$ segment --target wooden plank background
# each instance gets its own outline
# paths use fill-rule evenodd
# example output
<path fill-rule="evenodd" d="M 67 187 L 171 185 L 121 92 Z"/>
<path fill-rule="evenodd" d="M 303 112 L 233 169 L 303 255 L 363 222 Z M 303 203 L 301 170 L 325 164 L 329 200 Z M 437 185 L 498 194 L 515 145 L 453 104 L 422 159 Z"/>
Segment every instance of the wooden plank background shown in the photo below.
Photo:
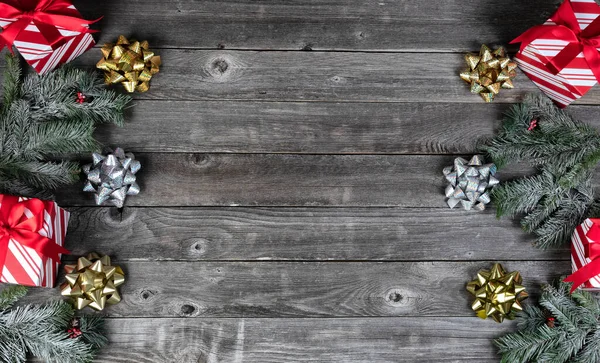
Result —
<path fill-rule="evenodd" d="M 540 285 L 570 272 L 568 248 L 539 252 L 514 220 L 495 218 L 493 209 L 482 213 L 448 210 L 444 203 L 441 169 L 457 156 L 475 153 L 478 139 L 492 136 L 507 108 L 537 88 L 520 72 L 513 91 L 503 90 L 494 104 L 484 104 L 458 77 L 464 51 L 477 51 L 481 43 L 505 44 L 528 28 L 544 21 L 556 8 L 560 0 L 284 0 L 143 0 L 87 2 L 74 2 L 87 19 L 101 16 L 99 43 L 114 41 L 119 34 L 148 39 L 165 63 L 146 94 L 136 94 L 124 127 L 100 126 L 97 135 L 103 143 L 133 151 L 144 165 L 139 175 L 143 193 L 128 199 L 125 209 L 97 207 L 79 184 L 58 192 L 57 201 L 73 212 L 67 242 L 75 257 L 93 251 L 109 254 L 126 270 L 128 281 L 122 288 L 123 302 L 106 310 L 111 346 L 101 352 L 97 362 L 256 362 L 498 362 L 492 339 L 516 328 L 513 322 L 498 324 L 477 319 L 469 308 L 471 299 L 463 287 L 478 271 L 499 260 L 510 270 L 521 270 L 534 301 Z M 568 110 L 600 129 L 600 88 L 595 88 Z M 58 290 L 34 289 L 26 302 L 57 298 Z M 92 68 L 101 55 L 95 48 L 73 63 Z M 499 174 L 504 181 L 530 170 L 518 165 Z"/>

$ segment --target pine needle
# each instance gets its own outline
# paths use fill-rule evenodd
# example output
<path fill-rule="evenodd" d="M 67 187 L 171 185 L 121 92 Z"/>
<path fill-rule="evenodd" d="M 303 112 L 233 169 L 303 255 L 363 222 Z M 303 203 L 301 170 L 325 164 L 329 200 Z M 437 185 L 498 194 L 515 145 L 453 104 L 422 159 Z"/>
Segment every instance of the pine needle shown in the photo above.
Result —
<path fill-rule="evenodd" d="M 7 67 L 4 78 L 4 101 L 0 110 L 0 193 L 32 197 L 50 197 L 53 190 L 78 180 L 80 171 L 78 163 L 71 161 L 60 161 L 64 156 L 99 151 L 100 145 L 93 137 L 95 125 L 101 123 L 123 124 L 123 112 L 130 100 L 129 96 L 117 94 L 113 91 L 107 90 L 98 74 L 65 66 L 42 76 L 35 74 L 29 75 L 21 82 L 21 70 L 16 57 L 7 56 Z M 77 92 L 82 92 L 86 97 L 86 102 L 79 104 L 77 100 Z"/>
<path fill-rule="evenodd" d="M 600 211 L 594 198 L 594 191 L 592 187 L 592 172 L 600 160 L 600 134 L 593 128 L 574 119 L 566 112 L 557 108 L 550 99 L 542 95 L 528 95 L 522 103 L 513 106 L 507 113 L 497 137 L 487 141 L 481 148 L 500 167 L 525 161 L 537 169 L 537 174 L 502 183 L 492 191 L 492 199 L 496 206 L 498 216 L 522 217 L 521 224 L 524 230 L 534 234 L 537 238 L 536 246 L 543 249 L 558 246 L 568 242 L 574 230 L 586 217 L 591 216 Z M 534 119 L 537 126 L 529 129 Z"/>
<path fill-rule="evenodd" d="M 13 306 L 28 290 L 24 287 L 15 285 L 4 288 L 0 293 L 0 362 L 17 363 L 25 363 L 29 354 L 50 363 L 90 363 L 99 349 L 108 343 L 103 330 L 103 318 L 98 316 L 84 316 L 80 318 L 80 328 L 82 335 L 74 338 L 70 337 L 67 331 L 75 316 L 75 310 L 70 304 L 60 301 L 55 301 L 42 305 Z"/>
<path fill-rule="evenodd" d="M 545 286 L 539 303 L 540 307 L 528 307 L 517 318 L 520 331 L 508 334 L 495 340 L 496 345 L 502 357 L 501 362 L 508 363 L 548 362 L 559 363 L 573 362 L 582 363 L 600 362 L 600 326 L 598 320 L 600 316 L 600 306 L 597 299 L 589 293 L 581 292 L 569 293 L 571 285 L 561 282 L 556 286 Z M 553 325 L 548 324 L 549 318 L 553 319 Z"/>

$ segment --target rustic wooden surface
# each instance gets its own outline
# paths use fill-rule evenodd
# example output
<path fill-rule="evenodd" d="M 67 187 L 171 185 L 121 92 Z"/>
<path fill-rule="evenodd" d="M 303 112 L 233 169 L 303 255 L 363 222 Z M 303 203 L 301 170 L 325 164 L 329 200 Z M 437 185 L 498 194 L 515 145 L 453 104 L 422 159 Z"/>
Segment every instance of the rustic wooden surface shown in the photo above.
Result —
<path fill-rule="evenodd" d="M 375 0 L 259 0 L 109 0 L 75 3 L 87 19 L 102 16 L 99 43 L 113 41 L 120 33 L 148 40 L 165 62 L 147 94 L 137 94 L 124 127 L 102 126 L 97 136 L 106 145 L 118 145 L 136 153 L 144 166 L 139 175 L 143 193 L 128 199 L 125 209 L 94 207 L 92 199 L 76 186 L 58 192 L 58 201 L 73 212 L 67 243 L 75 256 L 91 251 L 107 253 L 127 271 L 122 303 L 106 309 L 111 346 L 101 352 L 97 362 L 181 362 L 185 363 L 242 362 L 493 362 L 499 360 L 491 340 L 514 328 L 515 324 L 479 320 L 472 313 L 465 283 L 493 261 L 502 261 L 507 268 L 520 270 L 535 300 L 540 285 L 569 272 L 568 248 L 539 252 L 514 220 L 496 220 L 493 209 L 482 213 L 446 209 L 441 171 L 455 156 L 475 153 L 477 138 L 493 136 L 503 113 L 526 93 L 538 90 L 521 72 L 514 91 L 503 91 L 494 104 L 484 104 L 458 77 L 464 51 L 476 51 L 481 43 L 505 44 L 529 27 L 540 23 L 553 12 L 560 0 Z M 600 91 L 597 86 L 568 110 L 600 129 Z M 57 298 L 57 290 L 35 289 L 26 300 L 31 302 Z M 93 67 L 101 53 L 95 48 L 74 62 L 81 67 Z M 505 181 L 528 170 L 521 166 L 500 173 Z"/>

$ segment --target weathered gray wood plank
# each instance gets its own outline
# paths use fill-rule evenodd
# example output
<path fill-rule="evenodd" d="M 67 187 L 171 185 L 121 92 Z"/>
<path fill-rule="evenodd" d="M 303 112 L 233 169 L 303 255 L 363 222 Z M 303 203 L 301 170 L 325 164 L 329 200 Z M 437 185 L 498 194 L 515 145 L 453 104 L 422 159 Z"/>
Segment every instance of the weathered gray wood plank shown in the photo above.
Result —
<path fill-rule="evenodd" d="M 160 73 L 153 78 L 150 92 L 134 95 L 140 99 L 187 100 L 235 100 L 369 102 L 440 102 L 483 103 L 479 96 L 470 93 L 468 85 L 458 77 L 458 72 L 465 67 L 462 53 L 400 53 L 294 52 L 221 51 L 199 50 L 165 49 L 159 52 L 164 61 Z M 495 98 L 497 103 L 516 102 L 524 93 L 539 90 L 525 75 L 519 73 L 514 90 L 504 90 Z M 92 50 L 74 61 L 76 65 L 93 67 L 101 55 L 99 50 Z M 600 91 L 597 86 L 577 102 L 581 104 L 600 104 Z"/>
<path fill-rule="evenodd" d="M 496 103 L 490 105 L 446 103 L 395 103 L 383 105 L 376 103 L 278 102 L 200 101 L 161 101 L 138 100 L 129 112 L 125 127 L 120 128 L 110 125 L 100 125 L 97 133 L 99 140 L 108 145 L 120 145 L 136 152 L 200 152 L 269 153 L 273 152 L 298 153 L 384 153 L 413 154 L 470 153 L 476 149 L 476 142 L 486 137 L 492 137 L 509 105 Z M 568 109 L 575 117 L 600 129 L 600 110 L 589 106 L 573 106 Z"/>
<path fill-rule="evenodd" d="M 349 319 L 254 319 L 250 318 L 234 319 L 175 318 L 163 319 L 107 319 L 110 342 L 109 347 L 103 350 L 95 361 L 99 363 L 128 363 L 132 362 L 149 363 L 278 363 L 323 362 L 366 363 L 411 362 L 475 362 L 479 363 L 498 362 L 498 357 L 491 340 L 515 328 L 515 324 L 511 322 L 500 324 L 475 318 L 442 318 L 421 317 L 417 318 Z"/>
<path fill-rule="evenodd" d="M 541 251 L 531 246 L 533 238 L 522 231 L 514 221 L 505 218 L 499 221 L 491 215 L 441 209 L 417 208 L 406 209 L 400 208 L 143 208 L 129 207 L 120 214 L 116 208 L 73 208 L 66 245 L 76 257 L 93 250 L 101 251 L 122 260 L 319 260 L 400 260 L 404 261 L 467 260 L 493 260 L 499 258 L 511 260 L 569 260 L 568 248 Z"/>
<path fill-rule="evenodd" d="M 386 206 L 447 208 L 443 192 L 445 186 L 442 169 L 453 162 L 453 156 L 413 155 L 308 155 L 284 154 L 218 154 L 140 153 L 135 156 L 142 161 L 142 169 L 138 174 L 138 180 L 142 188 L 141 195 L 127 198 L 126 205 L 131 206 Z M 57 192 L 57 200 L 64 206 L 94 205 L 93 195 L 82 191 L 80 182 Z M 510 178 L 514 173 L 507 172 L 500 175 L 503 179 Z"/>
<path fill-rule="evenodd" d="M 465 66 L 462 53 L 400 53 L 296 52 L 221 51 L 165 49 L 160 52 L 163 62 L 160 73 L 153 78 L 150 92 L 134 95 L 140 99 L 187 100 L 245 100 L 294 101 L 373 102 L 438 102 L 483 103 L 479 96 L 470 93 L 468 85 L 457 76 Z M 515 103 L 526 93 L 540 90 L 520 71 L 513 90 L 503 90 L 496 98 L 495 103 Z M 100 57 L 100 50 L 92 50 L 74 61 L 76 65 L 93 67 Z M 577 102 L 577 104 L 600 104 L 600 87 L 595 87 Z"/>
<path fill-rule="evenodd" d="M 202 1 L 188 0 L 171 1 L 153 0 L 137 0 L 127 1 L 107 0 L 99 3 L 79 1 L 75 4 L 87 18 L 105 16 L 98 27 L 102 31 L 99 36 L 101 42 L 114 41 L 119 34 L 134 35 L 151 40 L 154 47 L 200 48 L 275 49 L 298 50 L 304 49 L 327 50 L 349 50 L 424 51 L 438 50 L 447 51 L 464 50 L 485 42 L 506 44 L 525 30 L 546 20 L 559 4 L 559 0 L 534 0 L 526 2 L 515 0 L 500 2 L 492 0 L 437 0 L 369 1 L 335 0 L 331 1 L 307 0 L 280 1 L 276 0 L 255 1 L 251 0 Z"/>
<path fill-rule="evenodd" d="M 123 301 L 105 310 L 112 317 L 275 317 L 316 317 L 456 316 L 475 317 L 470 308 L 472 297 L 465 289 L 466 283 L 472 279 L 481 268 L 490 268 L 493 262 L 234 262 L 220 262 L 134 261 L 122 262 L 114 260 L 126 270 L 127 282 L 121 288 Z M 526 288 L 535 295 L 539 292 L 539 286 L 570 272 L 570 261 L 511 261 L 503 263 L 506 269 L 521 271 Z M 60 298 L 57 289 L 34 289 L 24 301 L 40 302 L 48 298 Z"/>

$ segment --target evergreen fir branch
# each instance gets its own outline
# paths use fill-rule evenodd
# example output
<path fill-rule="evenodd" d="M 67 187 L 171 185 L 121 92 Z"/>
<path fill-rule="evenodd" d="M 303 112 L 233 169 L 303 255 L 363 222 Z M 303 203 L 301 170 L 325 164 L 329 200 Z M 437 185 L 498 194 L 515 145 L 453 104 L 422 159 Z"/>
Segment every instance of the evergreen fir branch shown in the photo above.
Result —
<path fill-rule="evenodd" d="M 35 129 L 31 131 L 31 136 L 24 148 L 23 157 L 30 160 L 43 158 L 49 155 L 56 155 L 70 153 L 90 152 L 99 149 L 99 144 L 92 136 L 94 129 L 93 123 L 89 122 L 73 122 L 67 121 L 55 121 L 42 123 L 35 125 Z"/>
<path fill-rule="evenodd" d="M 597 154 L 600 147 L 600 135 L 595 129 L 587 125 L 576 121 L 564 111 L 556 108 L 550 99 L 541 95 L 528 95 L 522 104 L 516 105 L 508 112 L 498 136 L 487 143 L 483 148 L 501 168 L 509 163 L 525 161 L 535 166 L 551 165 L 558 171 L 563 173 L 580 164 L 582 169 L 588 169 L 596 164 L 593 160 L 598 160 Z M 538 126 L 532 130 L 528 131 L 529 123 L 534 119 L 538 121 Z"/>
<path fill-rule="evenodd" d="M 27 144 L 29 131 L 32 123 L 31 118 L 31 111 L 26 101 L 22 100 L 17 100 L 12 104 L 5 117 L 6 119 L 6 128 L 2 130 L 4 143 L 5 141 L 3 156 L 7 156 L 11 155 L 17 157 L 21 157 L 23 149 L 23 145 Z"/>
<path fill-rule="evenodd" d="M 524 230 L 537 236 L 536 245 L 542 249 L 560 245 L 568 241 L 575 227 L 594 212 L 600 212 L 600 208 L 595 200 L 591 181 L 592 171 L 600 161 L 600 135 L 594 128 L 573 119 L 569 114 L 553 105 L 552 101 L 542 95 L 528 95 L 523 103 L 514 106 L 507 113 L 497 137 L 487 141 L 481 148 L 490 155 L 493 161 L 499 166 L 526 161 L 537 168 L 538 174 L 503 183 L 492 191 L 492 198 L 497 208 L 497 216 L 522 216 L 521 224 Z M 537 120 L 537 126 L 530 130 L 531 120 Z"/>
<path fill-rule="evenodd" d="M 543 292 L 539 303 L 540 307 L 529 307 L 517 317 L 520 331 L 508 334 L 495 340 L 497 346 L 502 357 L 502 362 L 510 363 L 521 362 L 540 362 L 564 363 L 568 362 L 587 363 L 597 362 L 600 357 L 600 332 L 599 319 L 600 306 L 596 297 L 586 292 L 576 291 L 572 296 L 569 292 L 571 284 L 560 282 L 555 286 L 547 285 L 542 288 Z M 547 324 L 549 316 L 553 318 L 552 325 Z"/>
<path fill-rule="evenodd" d="M 526 305 L 522 313 L 517 321 L 517 325 L 520 330 L 527 332 L 532 332 L 540 328 L 541 326 L 546 324 L 546 317 L 541 309 L 536 306 L 530 305 Z"/>
<path fill-rule="evenodd" d="M 0 293 L 0 312 L 4 310 L 8 309 L 14 305 L 18 300 L 25 296 L 27 292 L 27 288 L 23 286 L 17 285 L 7 285 Z"/>
<path fill-rule="evenodd" d="M 552 349 L 556 346 L 556 342 L 564 338 L 565 334 L 560 331 L 551 329 L 544 325 L 534 332 L 517 332 L 506 335 L 496 340 L 495 343 L 499 349 L 499 351 L 502 355 L 501 363 L 527 363 L 531 361 L 536 362 L 538 357 L 540 357 L 543 353 Z"/>
<path fill-rule="evenodd" d="M 104 318 L 100 316 L 96 315 L 87 315 L 81 317 L 80 322 L 80 329 L 83 333 L 82 338 L 85 343 L 90 346 L 96 350 L 108 344 L 108 340 L 105 333 L 104 322 Z"/>
<path fill-rule="evenodd" d="M 580 306 L 587 310 L 596 317 L 600 317 L 600 302 L 597 297 L 589 292 L 580 289 L 576 289 L 573 293 L 570 294 L 575 303 Z M 571 284 L 564 283 L 560 285 L 561 289 L 558 293 L 562 294 L 566 294 L 570 293 Z M 564 281 L 564 277 L 560 279 Z"/>
<path fill-rule="evenodd" d="M 44 190 L 54 190 L 63 185 L 72 183 L 78 180 L 79 168 L 79 164 L 75 162 L 61 162 L 57 163 L 51 162 L 8 160 L 0 158 L 0 185 L 10 189 L 10 184 L 17 180 L 26 185 L 33 190 L 39 189 Z"/>
<path fill-rule="evenodd" d="M 44 305 L 27 305 L 8 309 L 18 298 L 22 297 L 26 289 L 20 286 L 6 288 L 0 294 L 0 302 L 5 308 L 0 309 L 0 362 L 26 363 L 27 353 L 50 363 L 84 363 L 91 362 L 97 350 L 107 344 L 107 340 L 103 333 L 103 318 L 98 316 L 82 317 L 80 325 L 82 334 L 78 337 L 70 337 L 67 331 L 74 318 L 75 311 L 70 304 L 60 301 L 51 302 Z"/>
<path fill-rule="evenodd" d="M 4 106 L 0 112 L 0 118 L 7 110 L 8 106 L 12 104 L 16 100 L 20 97 L 20 89 L 19 84 L 21 77 L 21 69 L 18 63 L 20 61 L 15 57 L 8 54 L 5 56 L 6 62 L 6 68 L 4 73 L 3 96 L 3 106 Z"/>
<path fill-rule="evenodd" d="M 600 362 L 600 330 L 596 329 L 592 334 L 588 335 L 584 344 L 583 348 L 572 361 L 574 363 L 581 363 Z"/>
<path fill-rule="evenodd" d="M 572 190 L 567 197 L 563 198 L 560 202 L 560 207 L 550 216 L 544 220 L 540 227 L 533 231 L 537 238 L 535 245 L 542 249 L 547 249 L 551 247 L 556 247 L 562 245 L 570 240 L 572 234 L 576 227 L 584 221 L 588 213 L 590 205 L 594 201 L 589 199 L 585 196 Z"/>
<path fill-rule="evenodd" d="M 16 308 L 0 317 L 0 323 L 6 326 L 13 334 L 19 336 L 19 340 L 23 342 L 25 349 L 34 356 L 53 363 L 89 362 L 93 357 L 93 350 L 80 339 L 70 339 L 66 332 L 70 321 L 74 314 L 73 309 L 68 303 L 55 301 L 41 306 L 30 305 Z"/>
<path fill-rule="evenodd" d="M 19 64 L 15 58 L 9 56 L 7 74 L 4 79 L 4 102 L 0 116 L 0 193 L 5 193 L 33 197 L 49 197 L 55 189 L 78 180 L 78 175 L 80 171 L 78 163 L 70 161 L 58 161 L 68 155 L 75 155 L 99 150 L 101 145 L 92 137 L 96 123 L 106 123 L 123 124 L 123 113 L 131 97 L 106 89 L 98 73 L 75 69 L 66 66 L 44 75 L 30 74 L 21 81 Z M 77 92 L 85 94 L 87 102 L 77 103 Z"/>
<path fill-rule="evenodd" d="M 131 98 L 126 95 L 120 95 L 104 88 L 104 83 L 96 73 L 92 73 L 67 66 L 64 66 L 48 74 L 42 76 L 35 74 L 26 78 L 22 86 L 23 99 L 28 100 L 34 110 L 43 109 L 43 113 L 36 112 L 33 117 L 37 121 L 47 121 L 55 119 L 67 118 L 81 121 L 86 120 L 96 123 L 114 123 L 118 125 L 123 125 L 123 111 Z M 77 92 L 83 92 L 90 101 L 83 104 L 75 102 Z"/>
<path fill-rule="evenodd" d="M 531 212 L 545 195 L 549 192 L 552 184 L 551 180 L 552 176 L 547 174 L 541 174 L 500 184 L 499 186 L 493 189 L 491 195 L 495 202 L 496 211 L 498 217 L 505 216 L 513 217 L 520 214 Z"/>

